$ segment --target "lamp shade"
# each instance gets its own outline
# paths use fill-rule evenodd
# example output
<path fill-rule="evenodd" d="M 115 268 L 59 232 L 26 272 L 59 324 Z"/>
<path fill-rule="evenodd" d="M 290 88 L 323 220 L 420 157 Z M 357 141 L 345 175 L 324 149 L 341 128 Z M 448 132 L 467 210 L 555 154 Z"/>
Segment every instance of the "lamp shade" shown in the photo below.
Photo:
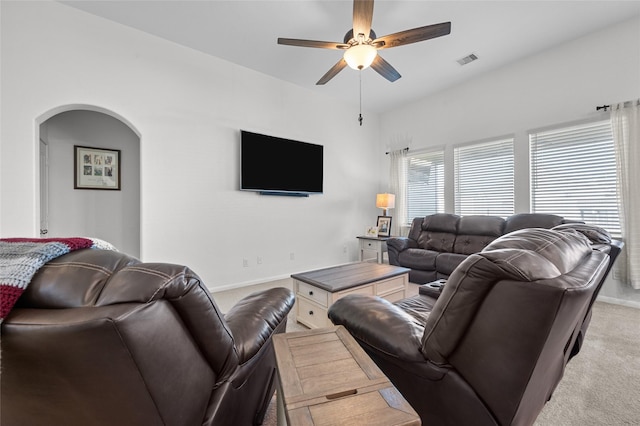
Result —
<path fill-rule="evenodd" d="M 348 65 L 353 69 L 360 70 L 369 67 L 377 55 L 377 51 L 375 47 L 367 44 L 357 44 L 352 46 L 345 51 L 343 56 Z"/>
<path fill-rule="evenodd" d="M 377 194 L 376 199 L 376 207 L 387 210 L 385 209 L 390 209 L 395 208 L 395 194 L 384 193 L 382 194 Z"/>

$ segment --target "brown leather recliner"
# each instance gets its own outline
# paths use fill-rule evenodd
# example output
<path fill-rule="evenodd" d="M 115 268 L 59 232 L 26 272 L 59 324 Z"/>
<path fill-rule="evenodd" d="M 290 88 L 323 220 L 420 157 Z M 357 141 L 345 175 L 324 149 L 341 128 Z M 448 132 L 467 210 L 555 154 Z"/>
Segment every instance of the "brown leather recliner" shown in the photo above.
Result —
<path fill-rule="evenodd" d="M 480 253 L 471 255 L 453 272 L 438 299 L 416 297 L 392 304 L 382 299 L 358 295 L 344 297 L 332 305 L 328 314 L 333 323 L 344 325 L 385 373 L 428 425 L 532 425 L 560 381 L 596 289 L 607 270 L 609 255 L 593 248 L 585 236 L 573 230 L 524 229 L 498 238 Z"/>
<path fill-rule="evenodd" d="M 143 263 L 122 253 L 105 250 L 82 249 L 57 258 L 41 268 L 2 325 L 1 424 L 6 425 L 84 425 L 171 425 L 180 426 L 203 425 L 248 425 L 261 423 L 274 390 L 276 380 L 272 336 L 285 330 L 288 314 L 295 300 L 290 289 L 274 288 L 247 296 L 224 315 L 220 312 L 211 295 L 198 276 L 187 267 L 163 263 Z"/>

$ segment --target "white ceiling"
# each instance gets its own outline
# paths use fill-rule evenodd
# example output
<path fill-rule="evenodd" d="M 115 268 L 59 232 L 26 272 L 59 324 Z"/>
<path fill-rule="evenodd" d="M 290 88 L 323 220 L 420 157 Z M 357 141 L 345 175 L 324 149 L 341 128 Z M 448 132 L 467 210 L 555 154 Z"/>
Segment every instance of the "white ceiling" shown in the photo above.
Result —
<path fill-rule="evenodd" d="M 481 1 L 376 0 L 372 26 L 378 37 L 412 28 L 448 21 L 452 22 L 451 35 L 395 48 L 383 50 L 379 53 L 401 73 L 402 77 L 392 84 L 370 69 L 362 71 L 362 101 L 365 109 L 381 112 L 425 96 L 556 45 L 634 17 L 640 14 L 640 1 L 539 1 Z M 65 4 L 295 84 L 358 105 L 359 99 L 359 72 L 347 67 L 323 87 L 314 83 L 341 58 L 341 51 L 278 45 L 275 40 L 280 37 L 342 42 L 344 35 L 352 26 L 352 1 L 291 0 L 287 1 L 259 0 L 206 1 L 162 0 L 125 1 L 109 0 L 105 1 L 60 1 Z M 471 53 L 476 54 L 480 59 L 463 67 L 455 61 Z"/>

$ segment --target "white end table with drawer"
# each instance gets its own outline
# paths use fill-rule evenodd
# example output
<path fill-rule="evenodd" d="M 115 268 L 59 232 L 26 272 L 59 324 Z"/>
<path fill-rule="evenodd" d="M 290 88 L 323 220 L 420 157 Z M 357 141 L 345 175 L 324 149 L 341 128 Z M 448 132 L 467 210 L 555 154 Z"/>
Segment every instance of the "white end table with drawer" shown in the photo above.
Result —
<path fill-rule="evenodd" d="M 409 269 L 385 264 L 361 262 L 306 272 L 292 275 L 296 297 L 296 315 L 297 321 L 311 328 L 329 327 L 333 325 L 327 315 L 329 307 L 338 299 L 349 294 L 362 294 L 382 297 L 392 302 L 400 300 L 407 297 Z"/>
<path fill-rule="evenodd" d="M 387 246 L 386 242 L 390 237 L 380 237 L 358 236 L 360 250 L 359 251 L 359 259 L 361 263 L 364 259 L 364 251 L 376 251 L 376 260 L 379 264 L 384 262 L 384 253 L 387 252 Z"/>

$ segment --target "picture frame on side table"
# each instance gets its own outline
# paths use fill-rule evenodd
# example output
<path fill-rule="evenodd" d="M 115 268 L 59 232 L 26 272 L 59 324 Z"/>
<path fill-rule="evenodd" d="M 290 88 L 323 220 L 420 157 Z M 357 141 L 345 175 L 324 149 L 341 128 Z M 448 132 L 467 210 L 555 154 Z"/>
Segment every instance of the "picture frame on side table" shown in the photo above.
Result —
<path fill-rule="evenodd" d="M 377 238 L 378 236 L 378 227 L 376 226 L 371 226 L 367 228 L 366 235 L 368 237 Z"/>
<path fill-rule="evenodd" d="M 391 223 L 392 217 L 390 216 L 378 216 L 377 222 L 378 232 L 378 236 L 381 237 L 389 237 L 391 233 Z"/>
<path fill-rule="evenodd" d="M 121 165 L 120 150 L 89 147 L 74 145 L 74 189 L 121 190 Z"/>

